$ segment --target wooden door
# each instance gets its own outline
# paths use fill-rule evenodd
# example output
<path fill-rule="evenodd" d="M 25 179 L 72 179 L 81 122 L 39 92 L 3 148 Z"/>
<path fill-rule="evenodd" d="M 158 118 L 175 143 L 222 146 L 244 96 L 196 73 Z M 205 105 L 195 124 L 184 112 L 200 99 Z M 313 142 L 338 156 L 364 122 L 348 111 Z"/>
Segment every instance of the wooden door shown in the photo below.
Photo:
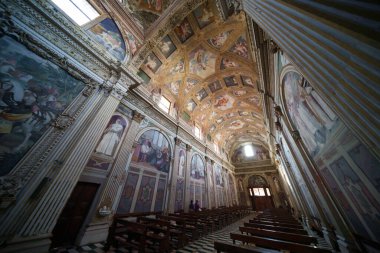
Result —
<path fill-rule="evenodd" d="M 97 191 L 99 185 L 94 183 L 78 182 L 64 208 L 53 231 L 52 247 L 68 245 L 74 245 L 75 240 L 87 214 Z"/>

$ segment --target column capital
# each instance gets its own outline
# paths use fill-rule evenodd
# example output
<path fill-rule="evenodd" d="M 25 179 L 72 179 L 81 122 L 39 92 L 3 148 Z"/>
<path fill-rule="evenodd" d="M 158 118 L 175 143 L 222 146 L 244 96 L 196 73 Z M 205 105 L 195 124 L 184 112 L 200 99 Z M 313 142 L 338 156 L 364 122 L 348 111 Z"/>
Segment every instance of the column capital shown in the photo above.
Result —
<path fill-rule="evenodd" d="M 295 141 L 301 140 L 301 138 L 300 134 L 298 130 L 295 130 L 291 132 L 291 136 L 293 137 Z"/>
<path fill-rule="evenodd" d="M 136 121 L 137 123 L 141 123 L 141 122 L 145 117 L 145 116 L 135 110 L 133 110 L 132 113 L 133 117 L 132 115 L 132 120 Z"/>
<path fill-rule="evenodd" d="M 176 145 L 180 145 L 182 142 L 182 140 L 177 137 L 175 137 L 175 143 Z"/>
<path fill-rule="evenodd" d="M 205 156 L 205 161 L 208 162 L 210 161 L 210 158 L 207 156 Z"/>
<path fill-rule="evenodd" d="M 191 145 L 187 144 L 186 145 L 186 151 L 189 151 L 187 152 L 191 151 L 192 147 Z"/>

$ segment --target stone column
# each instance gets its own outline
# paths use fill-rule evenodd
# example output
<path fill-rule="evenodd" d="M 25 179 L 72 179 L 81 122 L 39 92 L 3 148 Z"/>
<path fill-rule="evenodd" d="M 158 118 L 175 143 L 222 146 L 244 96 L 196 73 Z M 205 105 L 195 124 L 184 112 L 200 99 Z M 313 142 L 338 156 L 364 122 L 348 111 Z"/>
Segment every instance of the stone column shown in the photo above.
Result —
<path fill-rule="evenodd" d="M 108 176 L 108 180 L 102 193 L 94 216 L 91 223 L 87 227 L 80 244 L 82 245 L 107 240 L 109 225 L 111 225 L 113 214 L 116 213 L 118 205 L 127 175 L 127 171 L 133 154 L 133 146 L 140 123 L 145 117 L 136 111 L 133 111 L 133 116 L 127 133 L 122 143 L 116 160 Z M 99 209 L 105 207 L 112 212 L 110 216 L 103 217 L 99 215 Z"/>
<path fill-rule="evenodd" d="M 217 197 L 218 196 L 217 193 L 217 188 L 215 178 L 215 176 L 214 171 L 215 173 L 214 166 L 215 162 L 212 160 L 210 160 L 211 164 L 212 172 L 213 188 L 214 199 L 214 203 L 215 207 L 216 207 L 220 206 L 217 204 L 219 203 Z"/>
<path fill-rule="evenodd" d="M 177 136 L 175 139 L 174 162 L 171 172 L 171 178 L 170 183 L 168 188 L 169 192 L 168 212 L 173 214 L 175 205 L 176 189 L 178 175 L 179 165 L 179 158 L 180 146 L 182 142 Z"/>
<path fill-rule="evenodd" d="M 211 172 L 212 171 L 208 171 L 207 168 L 210 161 L 210 158 L 206 156 L 205 157 L 205 188 L 207 192 L 208 204 L 208 209 L 212 208 L 211 207 L 211 195 L 209 181 L 209 175 Z"/>
<path fill-rule="evenodd" d="M 190 175 L 191 163 L 192 147 L 188 144 L 186 144 L 186 164 L 185 183 L 185 190 L 184 207 L 184 211 L 187 212 L 189 211 L 190 197 Z"/>

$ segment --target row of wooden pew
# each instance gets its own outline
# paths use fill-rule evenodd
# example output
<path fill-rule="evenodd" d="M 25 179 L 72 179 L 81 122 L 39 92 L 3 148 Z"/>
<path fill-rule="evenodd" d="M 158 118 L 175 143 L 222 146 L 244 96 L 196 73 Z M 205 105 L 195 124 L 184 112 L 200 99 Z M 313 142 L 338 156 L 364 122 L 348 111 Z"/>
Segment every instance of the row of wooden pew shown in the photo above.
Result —
<path fill-rule="evenodd" d="M 315 253 L 326 253 L 331 251 L 317 246 L 318 242 L 316 238 L 308 235 L 301 224 L 285 210 L 281 209 L 269 209 L 260 214 L 253 219 L 239 227 L 240 234 L 238 233 L 230 233 L 230 237 L 233 243 L 228 243 L 217 241 L 214 242 L 214 247 L 218 252 L 249 253 L 260 252 L 264 253 L 279 252 L 297 252 L 302 253 L 306 252 Z M 237 246 L 236 241 L 243 242 Z"/>
<path fill-rule="evenodd" d="M 248 207 L 228 207 L 198 212 L 184 213 L 184 212 L 164 214 L 160 212 L 148 213 L 132 213 L 124 215 L 115 215 L 109 233 L 106 245 L 106 251 L 112 246 L 117 248 L 122 247 L 130 250 L 134 249 L 140 252 L 144 252 L 148 249 L 155 252 L 169 252 L 174 248 L 178 249 L 183 247 L 191 241 L 197 240 L 201 236 L 203 236 L 222 228 L 227 225 L 237 220 L 242 218 L 250 213 Z"/>

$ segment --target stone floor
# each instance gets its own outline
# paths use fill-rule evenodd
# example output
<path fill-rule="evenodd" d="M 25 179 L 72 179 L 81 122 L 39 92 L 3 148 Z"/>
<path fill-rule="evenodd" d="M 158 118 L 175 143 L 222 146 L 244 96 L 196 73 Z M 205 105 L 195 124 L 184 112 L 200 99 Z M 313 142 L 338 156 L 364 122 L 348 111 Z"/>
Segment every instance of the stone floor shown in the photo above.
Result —
<path fill-rule="evenodd" d="M 252 212 L 252 214 L 222 229 L 208 235 L 198 240 L 191 243 L 185 247 L 179 250 L 173 250 L 172 253 L 176 252 L 181 253 L 198 253 L 215 252 L 213 245 L 215 240 L 228 242 L 230 243 L 232 242 L 228 235 L 232 232 L 240 233 L 238 229 L 244 222 L 248 222 L 248 220 L 253 218 L 256 214 Z M 51 253 L 106 253 L 104 249 L 104 243 L 99 243 L 78 247 L 73 247 L 62 249 L 55 249 L 51 250 Z M 111 248 L 107 253 L 124 253 L 129 251 L 124 248 Z M 325 248 L 329 248 L 328 245 L 323 238 L 318 237 L 315 233 L 312 235 L 318 238 L 319 246 Z M 239 244 L 239 242 L 236 243 Z"/>

